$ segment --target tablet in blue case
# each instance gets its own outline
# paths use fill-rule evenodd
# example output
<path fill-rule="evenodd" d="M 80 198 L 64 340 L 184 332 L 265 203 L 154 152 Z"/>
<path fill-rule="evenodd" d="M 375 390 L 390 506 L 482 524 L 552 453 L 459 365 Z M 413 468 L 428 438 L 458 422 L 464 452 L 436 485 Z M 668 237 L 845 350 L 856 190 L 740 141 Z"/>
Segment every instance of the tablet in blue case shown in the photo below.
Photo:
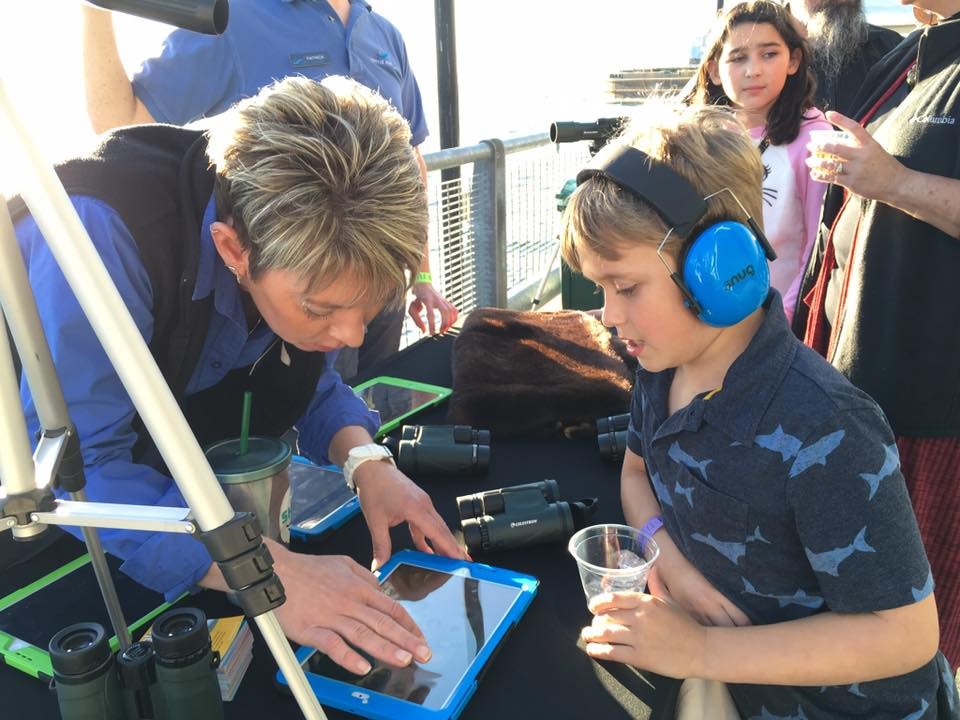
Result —
<path fill-rule="evenodd" d="M 393 556 L 379 572 L 382 590 L 401 603 L 421 628 L 434 654 L 428 663 L 413 663 L 403 668 L 396 668 L 370 658 L 373 669 L 364 676 L 355 675 L 338 666 L 313 648 L 301 648 L 296 654 L 318 699 L 323 704 L 375 720 L 452 720 L 458 716 L 475 690 L 482 671 L 498 646 L 527 609 L 537 590 L 538 580 L 534 577 L 486 565 L 404 550 Z M 278 673 L 278 682 L 286 684 L 282 673 Z"/>
<path fill-rule="evenodd" d="M 303 541 L 316 540 L 328 532 L 339 527 L 361 511 L 359 500 L 355 493 L 347 486 L 341 469 L 333 465 L 317 466 L 301 456 L 295 456 L 287 469 L 291 486 L 290 529 L 291 536 Z"/>

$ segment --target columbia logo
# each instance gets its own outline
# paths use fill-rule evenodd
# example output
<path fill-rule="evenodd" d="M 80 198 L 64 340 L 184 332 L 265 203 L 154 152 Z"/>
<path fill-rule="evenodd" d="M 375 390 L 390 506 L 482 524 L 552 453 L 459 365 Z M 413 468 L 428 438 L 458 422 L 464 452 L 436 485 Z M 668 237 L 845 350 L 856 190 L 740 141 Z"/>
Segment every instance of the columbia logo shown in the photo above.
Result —
<path fill-rule="evenodd" d="M 938 125 L 955 125 L 957 121 L 955 117 L 946 115 L 927 115 L 925 116 L 914 116 L 911 120 L 916 123 Z"/>

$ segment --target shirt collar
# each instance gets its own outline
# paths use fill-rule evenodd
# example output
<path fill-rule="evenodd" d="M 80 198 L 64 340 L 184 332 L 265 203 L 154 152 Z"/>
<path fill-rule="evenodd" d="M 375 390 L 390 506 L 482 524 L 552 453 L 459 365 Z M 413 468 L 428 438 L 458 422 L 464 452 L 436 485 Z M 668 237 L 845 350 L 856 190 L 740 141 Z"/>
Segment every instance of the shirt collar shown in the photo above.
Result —
<path fill-rule="evenodd" d="M 350 11 L 348 15 L 348 19 L 344 29 L 349 34 L 364 15 L 363 14 L 364 10 L 367 14 L 372 13 L 372 6 L 363 0 L 350 0 Z M 302 1 L 303 0 L 280 0 L 288 4 Z M 328 2 L 325 2 L 330 12 L 334 13 L 336 12 Z"/>
<path fill-rule="evenodd" d="M 670 434 L 680 431 L 695 431 L 703 422 L 707 422 L 743 445 L 752 445 L 759 424 L 771 402 L 794 358 L 799 344 L 787 325 L 779 292 L 771 289 L 763 306 L 766 310 L 762 324 L 745 349 L 728 370 L 722 387 L 699 396 L 687 407 L 668 419 L 666 415 L 669 390 L 675 372 L 673 368 L 657 373 L 646 372 L 642 367 L 638 368 L 637 382 L 641 383 L 662 426 L 658 434 Z"/>
<path fill-rule="evenodd" d="M 200 240 L 200 253 L 197 271 L 197 278 L 192 297 L 194 301 L 205 299 L 213 292 L 214 306 L 215 310 L 241 327 L 246 328 L 246 321 L 236 279 L 220 260 L 215 247 L 210 229 L 211 224 L 216 220 L 215 199 L 212 195 L 205 209 L 201 225 Z"/>
<path fill-rule="evenodd" d="M 368 3 L 362 0 L 351 0 L 351 5 L 362 5 L 364 9 L 368 11 L 372 11 L 372 6 Z M 302 0 L 282 0 L 280 1 L 289 4 L 299 2 Z"/>
<path fill-rule="evenodd" d="M 960 12 L 938 24 L 928 27 L 924 30 L 919 42 L 918 55 L 917 82 L 940 68 L 944 60 L 955 55 L 957 45 L 960 40 Z"/>
<path fill-rule="evenodd" d="M 196 301 L 207 297 L 213 289 L 215 275 L 216 255 L 217 255 L 213 241 L 210 227 L 216 220 L 215 198 L 211 195 L 203 214 L 200 233 L 200 252 L 197 273 L 197 278 L 192 299 Z"/>
<path fill-rule="evenodd" d="M 722 387 L 706 396 L 704 407 L 704 419 L 744 445 L 752 445 L 759 424 L 771 403 L 796 355 L 799 343 L 789 328 L 782 306 L 781 295 L 775 290 L 771 289 L 763 306 L 765 310 L 763 322 L 742 354 L 736 359 L 727 372 Z"/>

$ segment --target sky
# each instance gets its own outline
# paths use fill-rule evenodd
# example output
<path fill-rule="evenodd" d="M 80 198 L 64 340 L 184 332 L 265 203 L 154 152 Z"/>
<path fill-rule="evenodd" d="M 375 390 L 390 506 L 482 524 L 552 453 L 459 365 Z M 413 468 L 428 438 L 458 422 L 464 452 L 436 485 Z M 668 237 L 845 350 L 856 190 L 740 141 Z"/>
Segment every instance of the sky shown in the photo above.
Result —
<path fill-rule="evenodd" d="M 587 121 L 610 113 L 604 105 L 604 82 L 611 72 L 635 67 L 666 67 L 687 64 L 692 49 L 712 25 L 716 0 L 592 0 L 588 2 L 557 2 L 553 0 L 456 0 L 455 5 L 461 122 L 461 144 L 473 144 L 482 139 L 545 132 L 551 122 L 560 119 Z M 0 78 L 41 151 L 51 162 L 82 149 L 92 136 L 83 106 L 79 35 L 79 0 L 0 0 Z M 432 135 L 423 147 L 427 151 L 438 149 L 434 0 L 370 0 L 376 10 L 395 23 L 405 38 L 412 66 L 418 77 Z M 170 26 L 118 14 L 115 21 L 121 56 L 131 74 L 142 59 L 156 53 Z M 0 191 L 9 192 L 14 179 L 7 158 L 9 140 L 0 134 Z M 868 7 L 899 7 L 898 0 L 868 0 Z"/>
<path fill-rule="evenodd" d="M 462 144 L 472 144 L 484 138 L 545 132 L 554 119 L 591 119 L 599 116 L 589 108 L 600 106 L 603 83 L 611 71 L 651 64 L 670 65 L 686 63 L 693 35 L 687 27 L 677 27 L 667 34 L 655 29 L 680 17 L 689 18 L 694 7 L 708 24 L 710 0 L 673 0 L 669 4 L 647 0 L 594 0 L 590 3 L 559 3 L 546 0 L 460 0 L 455 3 L 460 84 Z M 83 107 L 79 34 L 79 0 L 0 0 L 0 78 L 45 155 L 52 161 L 80 150 L 92 135 Z M 374 8 L 398 26 L 407 44 L 412 65 L 420 83 L 432 135 L 423 149 L 429 151 L 438 148 L 434 0 L 373 0 Z M 117 13 L 115 20 L 121 56 L 129 72 L 134 72 L 142 58 L 156 53 L 170 27 Z M 0 191 L 11 181 L 0 162 Z"/>

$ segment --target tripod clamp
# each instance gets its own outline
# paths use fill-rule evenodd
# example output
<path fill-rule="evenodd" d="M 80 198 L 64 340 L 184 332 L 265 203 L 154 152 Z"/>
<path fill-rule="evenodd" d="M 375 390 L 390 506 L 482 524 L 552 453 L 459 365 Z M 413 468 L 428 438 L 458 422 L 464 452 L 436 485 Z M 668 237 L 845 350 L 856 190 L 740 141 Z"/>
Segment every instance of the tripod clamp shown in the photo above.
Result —
<path fill-rule="evenodd" d="M 54 512 L 56 500 L 52 492 L 45 488 L 36 488 L 26 492 L 6 497 L 0 497 L 0 531 L 10 528 L 29 527 L 35 525 L 31 515 L 37 512 Z M 13 537 L 19 540 L 26 540 L 44 530 L 44 526 L 39 526 L 34 530 L 33 528 L 25 533 L 19 534 L 15 533 Z"/>
<path fill-rule="evenodd" d="M 207 532 L 198 532 L 196 536 L 204 545 L 220 569 L 229 588 L 227 598 L 242 609 L 247 617 L 255 617 L 282 605 L 286 598 L 282 583 L 273 570 L 273 559 L 268 547 L 262 543 L 260 526 L 255 514 L 247 512 L 238 512 L 226 523 Z"/>
<path fill-rule="evenodd" d="M 35 453 L 35 474 L 39 480 L 37 488 L 0 499 L 0 517 L 9 521 L 5 524 L 0 524 L 0 529 L 12 527 L 14 539 L 26 540 L 43 532 L 46 526 L 36 524 L 30 514 L 40 512 L 51 512 L 55 510 L 56 499 L 49 487 L 54 486 L 71 493 L 79 492 L 86 486 L 79 441 L 75 429 L 71 426 L 54 429 L 44 429 L 40 431 Z"/>

